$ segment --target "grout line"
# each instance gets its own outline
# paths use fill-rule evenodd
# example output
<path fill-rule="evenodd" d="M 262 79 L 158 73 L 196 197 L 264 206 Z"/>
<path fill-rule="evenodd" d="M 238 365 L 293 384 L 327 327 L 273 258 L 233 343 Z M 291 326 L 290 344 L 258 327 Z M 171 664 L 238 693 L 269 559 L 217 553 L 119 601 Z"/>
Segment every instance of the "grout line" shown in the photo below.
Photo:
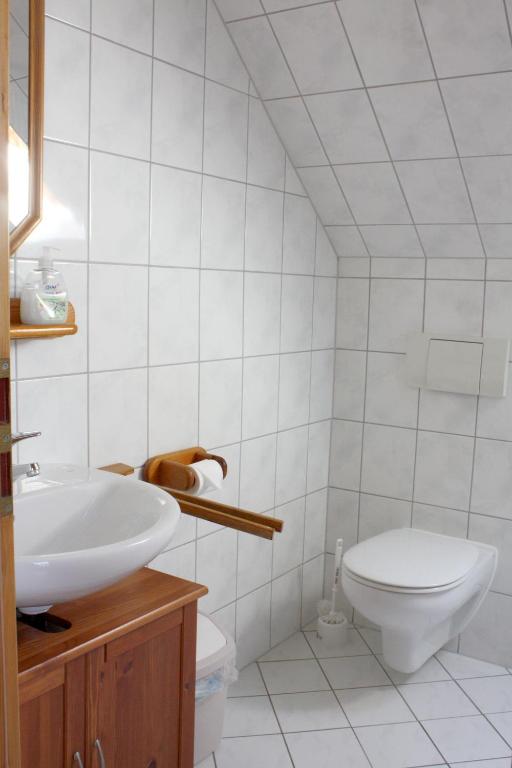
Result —
<path fill-rule="evenodd" d="M 282 197 L 281 224 L 281 268 L 280 285 L 279 308 L 279 352 L 278 359 L 277 398 L 276 429 L 279 429 L 281 386 L 282 341 L 283 313 L 282 309 L 283 303 L 283 298 L 284 284 L 282 271 L 284 266 L 284 241 L 285 219 L 285 208 L 286 192 Z M 271 577 L 270 582 L 270 610 L 269 633 L 269 648 L 272 648 L 272 620 L 273 586 L 274 578 L 279 578 L 274 576 L 274 560 L 275 542 L 272 541 Z M 279 439 L 276 439 L 274 474 L 274 507 L 277 508 L 278 472 L 279 446 Z"/>
<path fill-rule="evenodd" d="M 277 353 L 272 354 L 267 354 L 249 355 L 244 358 L 239 357 L 231 358 L 200 360 L 191 360 L 180 362 L 155 364 L 148 367 L 154 369 L 189 366 L 194 365 L 208 365 L 214 363 L 258 359 L 281 356 Z M 70 373 L 66 372 L 58 373 L 50 375 L 42 375 L 14 378 L 13 381 L 23 382 L 44 379 L 67 377 L 88 374 L 87 369 L 74 371 Z M 129 366 L 121 368 L 103 369 L 94 370 L 89 371 L 90 375 L 96 375 L 108 373 L 122 372 L 144 368 L 145 364 L 134 366 Z M 281 355 L 286 356 L 291 356 L 299 354 L 307 354 L 310 350 L 302 350 L 298 352 L 282 352 Z M 275 430 L 282 432 L 297 428 L 301 426 L 305 426 L 305 423 L 301 423 L 279 430 Z M 255 439 L 275 432 L 269 433 L 259 433 L 243 440 Z M 328 421 L 331 417 L 327 416 L 315 420 L 314 424 L 323 421 Z M 315 352 L 333 352 L 332 348 L 325 348 L 327 349 L 313 350 Z"/>
<path fill-rule="evenodd" d="M 455 133 L 441 86 L 439 82 L 437 70 L 418 4 L 417 0 L 414 0 L 415 8 L 433 70 L 436 77 L 436 84 L 450 133 L 457 155 L 459 169 L 464 185 L 483 253 L 486 258 L 484 265 L 482 310 L 481 317 L 481 332 L 484 336 L 486 283 L 487 269 L 487 253 L 485 243 L 479 225 L 469 185 L 460 155 Z M 468 505 L 471 510 L 476 462 L 476 452 L 478 428 L 478 416 L 480 400 L 478 395 L 476 403 L 476 408 L 472 454 L 471 474 L 469 484 L 469 498 Z M 466 534 L 466 538 L 469 538 L 469 531 L 470 519 L 468 515 Z M 459 635 L 457 648 L 460 649 L 460 637 Z"/>
<path fill-rule="evenodd" d="M 267 17 L 271 31 L 295 86 L 297 90 L 298 97 L 301 101 L 316 135 L 318 141 L 326 158 L 328 159 L 328 154 L 322 138 L 319 133 L 315 122 L 312 117 L 309 107 L 301 91 L 287 57 L 273 26 L 270 18 Z M 368 253 L 370 255 L 358 223 L 336 173 L 334 173 L 335 181 L 349 213 Z M 310 195 L 308 195 L 310 201 L 318 216 L 322 220 L 316 206 L 313 202 Z M 269 112 L 268 114 L 273 126 L 279 136 L 280 135 Z M 325 230 L 328 238 L 336 252 L 335 246 L 331 239 L 327 230 Z"/>
<path fill-rule="evenodd" d="M 361 231 L 339 180 L 336 174 L 334 174 L 337 186 L 348 210 L 354 222 L 360 237 L 369 256 L 370 254 L 366 242 L 363 237 Z M 291 77 L 296 87 L 300 95 L 300 89 L 296 80 L 295 76 L 270 20 L 268 19 L 273 36 L 287 66 Z M 307 104 L 303 96 L 300 96 L 303 106 L 307 113 L 326 158 L 328 157 L 323 141 L 313 120 Z M 309 199 L 319 220 L 320 218 L 317 208 L 309 195 Z M 271 116 L 267 111 L 270 120 L 278 136 L 280 135 Z M 325 233 L 330 241 L 332 246 L 336 252 L 335 246 L 330 237 L 328 231 L 324 228 Z M 363 454 L 361 450 L 360 479 L 361 479 L 363 463 Z M 325 589 L 325 565 L 324 567 L 324 591 Z M 333 391 L 335 387 L 335 379 L 333 385 Z M 358 521 L 359 519 L 359 509 L 358 511 Z M 315 248 L 316 246 L 316 237 L 315 239 Z M 370 311 L 370 305 L 367 310 Z"/>
<path fill-rule="evenodd" d="M 86 293 L 86 376 L 86 384 L 87 388 L 86 395 L 86 415 L 87 465 L 91 464 L 91 378 L 90 374 L 91 348 L 91 315 L 90 308 L 91 286 L 91 268 L 89 263 L 91 246 L 91 220 L 92 198 L 92 159 L 90 146 L 91 144 L 92 124 L 92 37 L 88 31 L 88 50 L 89 54 L 88 71 L 88 97 L 87 156 L 87 200 L 86 209 L 87 235 L 86 250 L 87 262 Z M 89 0 L 89 12 L 91 26 L 93 13 L 93 1 Z"/>
<path fill-rule="evenodd" d="M 149 160 L 148 193 L 148 231 L 147 254 L 148 261 L 147 278 L 146 344 L 146 456 L 149 456 L 151 431 L 150 382 L 150 371 L 151 313 L 151 280 L 152 274 L 149 267 L 151 259 L 151 230 L 153 191 L 152 180 L 152 168 L 151 161 L 152 157 L 153 133 L 153 110 L 154 88 L 154 59 L 152 55 L 151 62 L 151 68 L 149 126 Z M 154 55 L 155 29 L 155 4 L 156 0 L 152 0 L 151 50 Z"/>
<path fill-rule="evenodd" d="M 309 482 L 310 445 L 311 433 L 311 408 L 313 357 L 313 350 L 311 349 L 309 353 L 308 396 L 308 405 L 306 449 L 305 482 L 305 493 L 308 494 Z M 302 511 L 302 551 L 301 558 L 302 564 L 300 576 L 300 595 L 299 618 L 299 626 L 301 626 L 304 620 L 304 565 L 306 542 L 307 498 L 306 495 Z M 313 280 L 312 290 L 311 315 L 311 347 L 313 346 L 313 342 L 315 327 L 316 294 L 315 289 L 318 284 L 316 276 Z M 314 251 L 314 273 L 316 274 L 317 246 L 317 236 L 319 221 L 318 216 L 315 216 Z"/>
<path fill-rule="evenodd" d="M 431 227 L 433 226 L 450 228 L 457 227 L 475 227 L 475 223 L 466 221 L 428 221 L 426 222 L 417 222 L 418 226 L 423 227 Z M 403 227 L 412 228 L 412 223 L 396 222 L 386 222 L 382 223 L 364 223 L 360 226 L 366 229 L 373 228 L 382 228 L 391 227 L 396 228 Z M 480 221 L 479 224 L 485 226 L 493 225 L 498 226 L 510 225 L 512 221 Z M 326 228 L 334 227 L 339 228 L 349 228 L 354 225 L 349 224 L 326 224 Z M 384 163 L 389 161 L 380 161 L 380 164 Z M 510 257 L 501 257 L 505 259 Z M 460 156 L 465 160 L 464 156 Z M 453 160 L 457 158 L 449 158 Z M 398 163 L 401 161 L 394 161 Z"/>
<path fill-rule="evenodd" d="M 374 267 L 369 274 L 341 275 L 339 279 L 352 280 L 369 279 L 388 281 L 425 281 L 432 283 L 444 282 L 508 284 L 512 281 L 512 276 L 487 278 L 482 275 L 474 277 L 465 277 L 460 274 L 447 274 L 436 277 L 430 276 L 426 278 L 418 274 L 407 274 L 398 270 L 389 274 L 372 274 L 375 270 L 375 265 L 388 266 L 390 261 L 395 266 L 419 266 L 424 274 L 424 263 L 440 265 L 449 261 L 449 264 L 465 266 L 467 262 L 481 264 L 485 272 L 485 259 L 480 257 L 466 258 L 451 258 L 437 257 L 425 259 L 417 257 L 339 257 L 340 264 L 348 262 L 362 262 L 367 263 L 371 260 Z M 57 260 L 55 264 L 75 266 L 118 267 L 138 269 L 163 270 L 175 270 L 183 272 L 206 272 L 242 274 L 254 275 L 299 278 L 313 281 L 314 279 L 335 280 L 335 276 L 329 276 L 293 273 L 279 273 L 262 271 L 206 267 L 202 268 L 174 265 L 169 266 L 152 264 L 70 260 Z M 34 257 L 17 257 L 18 266 L 37 261 Z M 512 273 L 512 261 L 505 258 L 490 259 L 490 263 L 497 262 L 505 262 L 510 265 Z M 310 352 L 310 348 L 297 349 L 292 352 L 283 351 L 283 355 L 303 351 Z M 255 354 L 249 354 L 245 357 L 254 357 L 279 353 L 273 352 Z M 334 348 L 333 347 L 312 347 L 313 351 Z M 230 358 L 209 358 L 213 360 L 221 360 Z"/>
<path fill-rule="evenodd" d="M 307 107 L 304 98 L 300 95 L 300 91 L 293 73 L 269 18 L 267 13 L 267 19 L 271 32 L 282 55 L 298 93 L 307 112 L 326 158 L 328 157 L 325 148 Z M 291 160 L 288 152 L 281 138 L 281 134 L 277 129 L 274 119 L 268 110 L 265 102 L 249 73 L 250 78 L 254 88 L 270 122 L 286 153 L 286 157 L 297 174 L 297 166 Z M 319 214 L 317 207 L 306 190 L 306 196 L 321 223 L 326 235 L 334 250 L 336 252 L 335 246 L 332 242 Z M 354 221 L 354 226 L 358 226 L 356 223 L 350 207 L 336 174 L 334 174 L 337 185 L 344 200 L 348 210 Z M 231 32 L 229 24 L 225 23 L 225 27 L 229 34 L 232 42 L 242 62 L 244 62 L 244 58 L 241 53 L 240 49 Z M 298 174 L 297 175 L 303 187 L 304 187 L 302 180 Z M 286 177 L 285 179 L 285 192 L 286 190 Z"/>
<path fill-rule="evenodd" d="M 423 157 L 419 156 L 403 157 L 393 157 L 390 150 L 390 160 L 383 159 L 379 160 L 361 160 L 340 162 L 307 164 L 297 166 L 298 170 L 321 168 L 332 168 L 352 166 L 363 166 L 382 165 L 391 162 L 399 165 L 403 165 L 417 162 L 422 163 L 450 160 L 455 160 L 459 157 L 462 159 L 474 159 L 494 157 L 507 158 L 512 156 L 512 152 L 490 152 L 483 154 L 458 154 L 457 151 L 449 155 L 435 155 Z M 324 226 L 349 226 L 346 224 L 327 224 Z M 359 88 L 358 91 L 373 90 L 370 88 Z M 462 224 L 473 224 L 467 221 L 455 222 Z M 405 226 L 408 224 L 400 221 L 395 225 L 401 225 Z M 389 222 L 380 224 L 385 227 Z M 456 151 L 456 145 L 454 141 L 454 147 Z M 438 81 L 430 81 L 429 82 L 435 83 Z M 441 222 L 446 224 L 451 222 Z"/>
<path fill-rule="evenodd" d="M 325 672 L 315 652 L 313 647 L 305 633 L 303 633 L 305 638 L 313 653 L 315 660 L 320 667 L 329 686 L 330 690 L 334 696 L 343 713 L 356 740 L 367 759 L 369 764 L 372 765 L 370 758 L 365 749 L 355 729 L 352 725 L 349 718 L 336 694 L 336 690 L 331 683 L 328 676 Z M 382 670 L 390 682 L 390 685 L 394 685 L 391 679 L 382 665 L 373 652 L 366 643 L 358 630 L 354 627 L 359 637 L 368 648 L 371 656 L 375 659 Z"/>
<path fill-rule="evenodd" d="M 203 81 L 202 115 L 201 138 L 201 173 L 200 188 L 201 210 L 199 237 L 199 251 L 198 258 L 199 262 L 198 281 L 198 305 L 197 309 L 198 333 L 197 345 L 199 361 L 201 359 L 201 345 L 202 341 L 201 326 L 201 311 L 203 299 L 201 271 L 203 256 L 204 226 L 204 169 L 205 147 L 206 101 L 206 76 Z M 198 443 L 200 443 L 201 407 L 201 385 L 203 369 L 201 363 L 198 363 L 197 382 L 197 433 Z M 200 538 L 199 532 L 201 521 L 195 520 L 195 559 L 194 568 L 195 578 L 198 579 L 198 542 Z M 206 43 L 208 2 L 204 6 L 205 11 L 204 24 L 203 74 L 206 74 L 206 60 L 207 48 Z M 235 632 L 236 630 L 236 583 L 235 585 Z M 218 532 L 216 528 L 213 532 Z"/>
<path fill-rule="evenodd" d="M 412 431 L 416 430 L 432 434 L 470 438 L 474 437 L 473 432 L 469 433 L 440 430 L 424 427 L 418 427 L 401 424 L 388 423 L 369 421 L 364 422 L 358 419 L 345 417 L 335 417 L 335 421 L 347 422 L 357 424 L 367 424 L 373 426 Z M 504 438 L 494 437 L 484 434 L 478 434 L 477 439 L 486 440 L 497 442 L 508 443 L 512 442 L 512 438 Z M 389 353 L 371 352 L 371 354 L 401 354 L 399 353 Z M 346 350 L 349 351 L 361 351 L 359 350 Z M 476 394 L 469 397 L 476 397 Z"/>
<path fill-rule="evenodd" d="M 292 768 L 295 768 L 295 764 L 281 725 L 280 721 L 269 691 L 267 684 L 263 675 L 260 668 L 259 662 L 256 659 L 256 663 L 259 674 L 266 692 L 267 698 L 269 703 L 272 709 L 279 731 L 282 740 L 284 744 L 290 760 Z"/>
<path fill-rule="evenodd" d="M 209 178 L 227 181 L 237 184 L 243 185 L 246 183 L 238 178 L 218 175 L 213 173 L 176 165 L 166 163 L 137 156 L 129 155 L 101 148 L 91 147 L 74 142 L 45 136 L 44 139 L 45 143 L 54 144 L 77 149 L 89 150 L 93 153 L 130 160 L 140 163 L 146 164 L 150 163 L 155 166 L 184 172 L 195 175 L 201 175 Z M 247 182 L 248 186 L 282 193 L 286 190 L 251 182 Z M 286 194 L 304 199 L 309 199 L 307 193 L 303 194 L 287 191 Z M 239 92 L 243 96 L 247 96 L 247 93 Z"/>
<path fill-rule="evenodd" d="M 244 273 L 242 277 L 242 310 L 241 329 L 242 345 L 241 350 L 243 359 L 245 352 L 245 309 L 246 287 L 245 273 L 246 261 L 247 206 L 248 192 L 249 143 L 250 133 L 250 99 L 248 96 L 247 103 L 246 145 L 245 160 L 245 178 L 244 201 L 244 226 L 243 249 L 243 267 Z M 242 359 L 241 370 L 240 426 L 238 489 L 237 500 L 240 505 L 243 465 L 243 450 L 242 452 L 243 440 L 244 397 L 245 367 L 244 361 Z M 240 551 L 241 533 L 238 531 L 237 536 L 235 583 L 235 595 L 238 600 L 239 588 L 239 571 Z M 235 633 L 236 635 L 237 617 L 237 600 L 235 600 L 235 605 L 234 609 L 235 615 Z"/>
<path fill-rule="evenodd" d="M 478 711 L 480 715 L 484 717 L 487 722 L 493 729 L 498 736 L 507 744 L 508 744 L 507 740 L 504 737 L 494 725 L 487 716 L 478 705 L 476 701 L 466 692 L 460 683 L 460 680 L 455 678 L 450 675 L 450 677 L 452 680 L 462 692 L 473 704 Z M 436 659 L 449 675 L 449 670 L 448 670 L 440 659 L 439 660 L 436 655 Z M 469 678 L 463 678 L 466 679 L 486 679 L 490 676 L 485 677 Z M 490 714 L 499 714 L 497 713 L 487 713 Z M 507 677 L 507 675 L 503 675 L 503 677 Z M 459 653 L 460 651 L 456 652 Z"/>
<path fill-rule="evenodd" d="M 328 484 L 326 502 L 326 509 L 323 540 L 324 544 L 324 558 L 322 588 L 322 597 L 326 592 L 326 563 L 328 526 L 331 492 L 330 488 L 331 478 L 331 462 L 334 433 L 335 408 L 336 400 L 336 380 L 337 360 L 338 356 L 336 347 L 338 331 L 338 319 L 340 296 L 340 288 L 341 280 L 339 276 L 339 261 L 338 259 L 336 280 L 335 305 L 335 317 L 334 338 L 332 383 L 331 400 L 331 418 L 329 442 L 329 452 L 328 459 L 329 463 L 328 470 Z M 367 369 L 367 362 L 365 368 L 365 376 Z"/>
<path fill-rule="evenodd" d="M 335 3 L 335 8 L 343 31 L 345 35 L 364 89 L 366 97 L 378 129 L 384 147 L 390 161 L 392 169 L 417 237 L 420 246 L 425 258 L 424 266 L 423 285 L 422 323 L 423 330 L 425 323 L 426 289 L 427 285 L 427 254 L 418 230 L 410 205 L 394 162 L 390 148 L 375 108 L 370 96 L 367 85 L 342 17 L 339 5 Z M 366 354 L 366 363 L 363 406 L 363 430 L 361 442 L 361 469 L 359 483 L 357 532 L 357 542 L 360 538 L 360 526 L 361 494 L 363 463 L 365 444 L 365 424 L 367 391 L 368 351 L 370 344 L 371 310 L 372 303 L 371 298 L 372 276 L 372 259 L 370 259 L 369 294 L 369 303 Z M 418 449 L 420 401 L 420 394 L 418 390 L 417 400 L 414 456 L 412 472 L 412 498 L 414 498 L 414 489 L 416 478 L 416 468 Z M 359 230 L 369 254 L 371 254 L 363 232 Z M 410 508 L 410 522 L 412 526 L 413 505 L 411 501 Z"/>
<path fill-rule="evenodd" d="M 222 86 L 229 90 L 248 96 L 250 91 L 237 88 L 225 82 L 210 77 L 206 75 L 206 69 L 201 72 L 186 67 L 177 63 L 156 56 L 154 52 L 154 29 L 153 29 L 152 52 L 147 52 L 129 45 L 120 41 L 105 36 L 89 29 L 85 29 L 59 18 L 46 14 L 46 18 L 56 23 L 61 26 L 71 28 L 89 35 L 93 38 L 107 43 L 118 48 L 120 48 L 147 59 L 151 59 L 155 62 L 165 65 L 202 79 L 209 82 Z M 155 24 L 156 17 L 153 12 L 153 18 Z"/>
<path fill-rule="evenodd" d="M 396 181 L 399 187 L 409 215 L 411 223 L 415 230 L 419 243 L 424 254 L 426 257 L 426 253 L 418 231 L 417 224 L 414 219 L 409 203 L 404 191 L 401 180 L 397 171 L 389 146 L 373 103 L 370 97 L 363 73 L 355 54 L 350 37 L 347 32 L 339 6 L 336 2 L 335 6 L 341 27 L 345 35 L 363 86 L 367 99 L 369 105 L 373 115 L 386 152 L 394 173 Z M 359 230 L 370 256 L 371 255 L 363 233 Z"/>
<path fill-rule="evenodd" d="M 512 45 L 512 30 L 510 16 L 509 14 L 506 0 L 503 0 L 503 4 L 504 12 L 508 30 L 509 36 Z"/>
<path fill-rule="evenodd" d="M 480 231 L 479 225 L 468 182 L 466 176 L 464 168 L 459 151 L 454 129 L 449 114 L 446 104 L 443 92 L 440 86 L 436 67 L 424 26 L 422 17 L 419 9 L 417 0 L 414 0 L 415 7 L 427 50 L 436 79 L 435 80 L 452 140 L 456 151 L 456 155 L 472 213 L 479 237 L 482 249 L 485 256 L 487 255 L 484 241 Z"/>
<path fill-rule="evenodd" d="M 361 435 L 359 478 L 358 486 L 357 515 L 356 541 L 359 541 L 360 537 L 361 496 L 361 490 L 363 482 L 364 455 L 365 435 L 366 406 L 368 382 L 368 352 L 370 331 L 371 315 L 372 276 L 369 277 L 368 284 L 368 300 L 367 317 L 366 340 L 365 363 L 363 390 L 363 402 L 362 423 L 363 423 Z M 335 373 L 334 386 L 336 389 L 337 382 Z"/>
<path fill-rule="evenodd" d="M 455 74 L 451 75 L 408 80 L 369 84 L 368 89 L 373 90 L 383 89 L 395 86 L 404 86 L 431 83 L 437 80 L 441 82 L 455 80 L 462 80 L 472 78 L 492 76 L 511 73 L 512 69 L 509 68 L 483 72 L 479 71 L 463 74 Z M 344 93 L 362 90 L 361 86 L 353 86 L 348 88 L 333 89 L 322 91 L 309 91 L 303 94 L 305 97 L 330 95 L 340 93 Z M 297 94 L 293 94 L 275 97 L 266 98 L 265 101 L 285 101 L 297 98 Z M 233 22 L 225 22 L 228 28 Z M 274 15 L 271 13 L 266 16 Z"/>

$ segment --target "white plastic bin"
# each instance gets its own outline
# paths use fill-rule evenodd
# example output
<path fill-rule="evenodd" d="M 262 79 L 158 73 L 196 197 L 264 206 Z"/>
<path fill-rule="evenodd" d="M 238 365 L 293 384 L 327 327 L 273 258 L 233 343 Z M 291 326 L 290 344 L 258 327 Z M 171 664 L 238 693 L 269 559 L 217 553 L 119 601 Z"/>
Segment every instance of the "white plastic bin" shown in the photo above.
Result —
<path fill-rule="evenodd" d="M 222 735 L 227 688 L 237 677 L 235 662 L 236 648 L 233 639 L 209 617 L 199 613 L 197 628 L 195 739 L 194 764 L 199 763 L 215 750 L 220 742 Z"/>

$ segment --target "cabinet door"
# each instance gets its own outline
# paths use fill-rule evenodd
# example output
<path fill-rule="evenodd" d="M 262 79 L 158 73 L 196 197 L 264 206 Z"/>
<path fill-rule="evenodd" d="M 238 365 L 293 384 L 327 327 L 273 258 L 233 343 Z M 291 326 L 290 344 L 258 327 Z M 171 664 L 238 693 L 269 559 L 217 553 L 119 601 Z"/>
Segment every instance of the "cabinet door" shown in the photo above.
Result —
<path fill-rule="evenodd" d="M 195 603 L 125 635 L 88 656 L 88 688 L 89 692 L 88 727 L 88 764 L 93 768 L 152 768 L 193 768 L 193 739 L 196 606 Z M 104 759 L 103 765 L 100 756 L 100 748 Z"/>
<path fill-rule="evenodd" d="M 20 688 L 21 754 L 21 768 L 78 768 L 80 762 L 73 757 L 77 752 L 85 764 L 85 661 L 83 657 L 46 673 L 38 672 L 32 679 L 22 682 Z"/>

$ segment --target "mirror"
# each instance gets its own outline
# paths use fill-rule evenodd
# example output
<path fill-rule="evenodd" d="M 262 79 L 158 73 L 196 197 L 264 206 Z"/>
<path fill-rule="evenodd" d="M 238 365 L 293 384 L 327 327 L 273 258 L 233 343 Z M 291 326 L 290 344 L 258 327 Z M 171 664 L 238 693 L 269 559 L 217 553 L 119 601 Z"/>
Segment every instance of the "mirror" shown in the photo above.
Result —
<path fill-rule="evenodd" d="M 11 254 L 18 248 L 41 219 L 43 115 L 44 43 L 44 0 L 11 0 L 9 7 L 9 136 L 8 154 L 9 182 L 9 216 L 10 250 Z"/>

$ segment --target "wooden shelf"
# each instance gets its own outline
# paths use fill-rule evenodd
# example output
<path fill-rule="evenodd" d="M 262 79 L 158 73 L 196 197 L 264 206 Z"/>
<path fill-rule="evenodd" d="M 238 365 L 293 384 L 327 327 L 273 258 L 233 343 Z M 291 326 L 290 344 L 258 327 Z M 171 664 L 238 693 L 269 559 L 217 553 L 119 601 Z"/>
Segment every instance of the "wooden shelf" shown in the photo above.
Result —
<path fill-rule="evenodd" d="M 68 317 L 68 321 L 64 323 L 52 325 L 30 325 L 22 324 L 20 318 L 20 298 L 10 298 L 10 336 L 11 340 L 45 338 L 53 338 L 73 335 L 77 333 L 78 327 L 75 322 L 75 311 L 73 305 L 69 302 Z"/>

